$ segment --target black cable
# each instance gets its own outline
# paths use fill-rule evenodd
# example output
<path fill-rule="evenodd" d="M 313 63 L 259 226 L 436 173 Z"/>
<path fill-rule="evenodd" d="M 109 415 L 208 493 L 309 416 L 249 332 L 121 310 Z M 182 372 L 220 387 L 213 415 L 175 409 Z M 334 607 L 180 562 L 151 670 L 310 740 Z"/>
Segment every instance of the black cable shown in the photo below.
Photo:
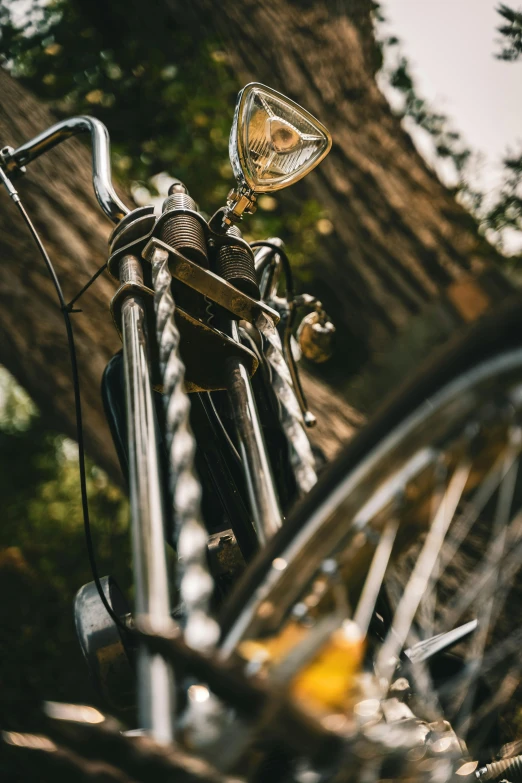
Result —
<path fill-rule="evenodd" d="M 285 277 L 286 287 L 286 298 L 288 306 L 288 313 L 286 317 L 286 322 L 284 330 L 285 334 L 289 334 L 293 328 L 297 311 L 294 300 L 295 294 L 293 275 L 289 258 L 284 249 L 278 245 L 267 240 L 258 240 L 250 243 L 251 248 L 260 247 L 267 247 L 271 249 L 280 256 Z"/>
<path fill-rule="evenodd" d="M 211 394 L 210 392 L 204 392 L 205 395 L 212 409 L 212 412 L 216 421 L 229 448 L 231 453 L 238 464 L 241 465 L 242 461 L 241 457 L 236 448 L 218 412 Z"/>
<path fill-rule="evenodd" d="M 70 357 L 75 406 L 77 438 L 79 455 L 79 470 L 82 507 L 85 535 L 88 557 L 93 578 L 101 601 L 109 615 L 118 627 L 127 633 L 128 629 L 111 607 L 103 591 L 100 580 L 96 563 L 91 531 L 87 492 L 83 428 L 79 376 L 76 351 L 69 307 L 65 301 L 60 283 L 48 254 L 35 228 L 21 201 L 18 193 L 0 166 L 0 176 L 10 196 L 18 208 L 37 246 L 46 266 L 56 291 L 64 319 L 67 336 Z"/>
<path fill-rule="evenodd" d="M 105 262 L 93 275 L 89 280 L 82 288 L 70 301 L 67 305 L 68 312 L 82 312 L 78 310 L 73 310 L 73 306 L 75 303 L 88 289 L 107 268 L 107 262 Z"/>
<path fill-rule="evenodd" d="M 258 240 L 250 243 L 251 248 L 260 247 L 266 247 L 271 249 L 280 256 L 282 262 L 283 270 L 285 276 L 286 288 L 286 297 L 289 303 L 293 300 L 295 294 L 292 269 L 288 256 L 283 248 L 276 244 L 266 240 Z"/>

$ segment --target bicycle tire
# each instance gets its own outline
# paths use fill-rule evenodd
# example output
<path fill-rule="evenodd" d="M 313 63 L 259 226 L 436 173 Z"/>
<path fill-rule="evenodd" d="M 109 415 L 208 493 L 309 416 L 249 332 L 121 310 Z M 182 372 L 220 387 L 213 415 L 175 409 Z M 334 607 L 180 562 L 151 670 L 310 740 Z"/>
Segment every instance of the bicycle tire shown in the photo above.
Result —
<path fill-rule="evenodd" d="M 472 578 L 486 571 L 491 582 L 500 572 L 499 540 L 509 541 L 510 549 L 500 555 L 514 553 L 510 586 L 501 583 L 505 602 L 511 593 L 522 557 L 517 548 L 522 532 L 512 526 L 522 505 L 522 482 L 516 469 L 521 449 L 519 417 L 522 383 L 522 310 L 520 297 L 514 297 L 497 313 L 481 320 L 419 370 L 415 378 L 402 387 L 327 471 L 244 575 L 223 612 L 221 654 L 247 660 L 251 670 L 291 690 L 309 665 L 318 642 L 303 641 L 314 635 L 298 629 L 306 622 L 311 629 L 332 618 L 332 576 L 323 579 L 325 562 L 332 565 L 353 605 L 343 619 L 354 621 L 367 582 L 366 577 L 391 516 L 397 518 L 397 528 L 368 623 L 375 623 L 375 601 L 390 597 L 392 568 L 405 569 L 409 558 L 410 573 L 393 608 L 405 612 L 402 599 L 415 572 L 415 562 L 423 561 L 436 520 L 446 512 L 424 510 L 428 491 L 430 502 L 442 486 L 441 503 L 448 504 L 448 491 L 453 486 L 454 509 L 428 578 L 430 596 L 435 594 L 431 629 L 437 631 L 435 619 L 470 589 L 453 562 L 464 557 Z M 457 640 L 457 655 L 445 667 L 458 666 L 443 688 L 433 686 L 437 675 L 428 670 L 429 689 L 422 692 L 427 704 L 418 720 L 428 724 L 430 711 L 441 719 L 439 689 L 448 698 L 449 683 L 458 681 L 464 689 L 462 666 L 471 667 L 471 650 L 481 637 L 480 665 L 499 640 L 493 637 L 513 631 L 491 614 L 500 594 L 490 587 L 487 599 L 489 621 L 485 631 L 470 631 L 467 642 Z M 366 666 L 377 667 L 381 680 L 386 669 L 389 689 L 408 640 L 423 638 L 416 609 L 399 642 L 390 642 L 391 630 L 397 635 L 397 612 L 381 633 L 382 643 L 367 635 Z M 499 721 L 488 716 L 488 732 L 473 729 L 482 682 L 474 673 L 466 710 L 466 730 L 477 762 L 492 758 L 475 737 L 490 741 Z M 455 552 L 444 548 L 464 516 L 460 506 L 474 508 L 472 500 L 491 477 L 501 476 Z M 320 575 L 327 587 L 316 603 L 305 603 Z M 503 497 L 511 491 L 509 513 L 501 530 L 498 520 Z M 390 484 L 392 493 L 381 507 L 376 506 L 377 491 Z M 518 658 L 510 671 L 517 681 L 511 696 L 521 690 Z M 426 464 L 415 463 L 407 476 L 404 470 L 420 452 L 429 457 Z M 367 536 L 356 554 L 350 551 L 357 533 Z M 443 462 L 447 480 L 440 485 L 435 473 Z M 445 561 L 445 568 L 435 585 L 432 571 Z M 321 719 L 321 698 L 316 692 L 313 706 Z M 416 487 L 420 499 L 405 499 L 404 494 Z M 438 759 L 449 763 L 448 780 L 456 771 L 444 754 Z M 486 617 L 476 594 L 474 601 L 481 618 Z M 403 483 L 397 489 L 391 480 L 398 475 Z M 331 644 L 333 629 L 320 645 Z M 469 619 L 469 606 L 460 615 Z M 428 664 L 417 664 L 422 674 Z M 508 450 L 512 464 L 506 466 Z M 503 741 L 514 738 L 499 734 Z M 518 693 L 517 710 L 522 700 Z"/>

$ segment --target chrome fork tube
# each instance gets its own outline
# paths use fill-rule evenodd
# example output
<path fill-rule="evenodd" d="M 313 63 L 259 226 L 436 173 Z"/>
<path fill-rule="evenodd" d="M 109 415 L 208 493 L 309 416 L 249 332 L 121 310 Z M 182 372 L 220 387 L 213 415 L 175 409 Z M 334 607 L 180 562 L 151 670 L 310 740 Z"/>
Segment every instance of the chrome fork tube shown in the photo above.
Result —
<path fill-rule="evenodd" d="M 249 375 L 247 370 L 240 358 L 230 358 L 227 365 L 228 373 L 228 394 L 232 409 L 239 443 L 239 447 L 253 521 L 260 545 L 263 546 L 281 527 L 283 519 L 272 473 Z"/>
<path fill-rule="evenodd" d="M 171 622 L 164 530 L 165 524 L 158 460 L 158 441 L 148 360 L 144 302 L 139 293 L 130 293 L 122 304 L 122 329 L 129 455 L 129 475 L 132 543 L 135 583 L 135 612 L 137 623 L 143 618 L 152 629 L 159 631 L 165 630 Z M 141 727 L 151 734 L 158 742 L 171 742 L 173 737 L 174 695 L 171 669 L 161 656 L 150 654 L 143 646 L 138 652 L 138 708 Z M 120 283 L 143 283 L 140 263 L 135 256 L 126 255 L 120 263 Z"/>

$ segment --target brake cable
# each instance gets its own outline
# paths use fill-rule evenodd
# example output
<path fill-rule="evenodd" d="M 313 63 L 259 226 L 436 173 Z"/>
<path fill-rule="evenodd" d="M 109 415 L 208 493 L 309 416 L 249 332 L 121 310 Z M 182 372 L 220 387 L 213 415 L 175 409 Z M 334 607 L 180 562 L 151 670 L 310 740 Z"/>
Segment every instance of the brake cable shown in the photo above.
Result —
<path fill-rule="evenodd" d="M 106 264 L 101 267 L 70 303 L 66 303 L 58 277 L 48 254 L 23 204 L 17 191 L 0 165 L 0 177 L 9 195 L 18 208 L 45 263 L 53 284 L 59 301 L 65 324 L 70 359 L 75 408 L 76 428 L 79 459 L 79 471 L 82 509 L 85 537 L 89 563 L 95 585 L 102 603 L 108 614 L 118 627 L 125 632 L 129 630 L 113 610 L 106 597 L 101 584 L 96 562 L 92 537 L 88 503 L 82 414 L 79 377 L 76 350 L 72 325 L 70 314 L 82 311 L 73 309 L 73 304 L 97 278 L 105 270 Z"/>
<path fill-rule="evenodd" d="M 69 313 L 73 313 L 82 312 L 81 310 L 73 309 L 73 306 L 76 302 L 91 286 L 106 269 L 108 265 L 106 261 L 92 276 L 89 280 L 80 290 L 69 302 L 66 306 L 66 308 Z"/>
<path fill-rule="evenodd" d="M 293 301 L 295 293 L 294 289 L 293 274 L 289 258 L 284 248 L 277 244 L 268 240 L 256 240 L 250 243 L 250 248 L 265 247 L 271 249 L 274 255 L 278 254 L 281 260 L 285 278 L 286 290 L 285 294 L 289 307 Z"/>

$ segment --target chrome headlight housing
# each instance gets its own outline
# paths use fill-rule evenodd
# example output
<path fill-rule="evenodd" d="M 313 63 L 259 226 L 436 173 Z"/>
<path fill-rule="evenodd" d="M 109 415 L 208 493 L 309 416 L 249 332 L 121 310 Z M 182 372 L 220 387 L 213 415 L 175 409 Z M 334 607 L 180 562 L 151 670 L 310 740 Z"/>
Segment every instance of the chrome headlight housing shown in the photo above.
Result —
<path fill-rule="evenodd" d="M 239 94 L 229 144 L 229 153 L 234 174 L 238 182 L 240 192 L 254 194 L 276 191 L 294 183 L 311 171 L 329 152 L 332 142 L 329 132 L 315 117 L 287 97 L 264 85 L 257 83 L 250 83 Z"/>

